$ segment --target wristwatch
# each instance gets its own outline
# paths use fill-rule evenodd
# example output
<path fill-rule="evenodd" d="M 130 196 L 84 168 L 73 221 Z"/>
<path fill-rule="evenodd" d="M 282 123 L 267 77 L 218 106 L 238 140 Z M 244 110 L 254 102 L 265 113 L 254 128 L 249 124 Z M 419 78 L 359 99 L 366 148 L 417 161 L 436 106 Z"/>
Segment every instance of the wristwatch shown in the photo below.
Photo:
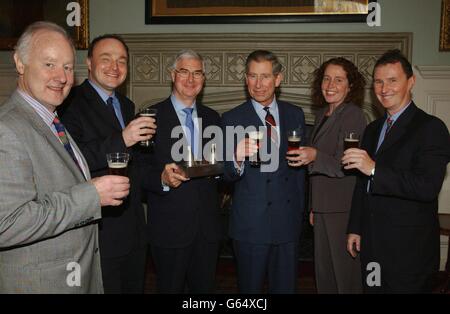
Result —
<path fill-rule="evenodd" d="M 375 174 L 375 167 L 374 167 L 371 172 L 370 176 L 373 177 Z"/>

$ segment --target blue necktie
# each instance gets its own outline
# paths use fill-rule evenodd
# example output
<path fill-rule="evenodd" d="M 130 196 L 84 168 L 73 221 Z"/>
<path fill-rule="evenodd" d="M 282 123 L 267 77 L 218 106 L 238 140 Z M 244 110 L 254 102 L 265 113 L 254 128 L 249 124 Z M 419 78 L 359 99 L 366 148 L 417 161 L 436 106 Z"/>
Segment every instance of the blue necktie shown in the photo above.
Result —
<path fill-rule="evenodd" d="M 113 115 L 114 116 L 121 127 L 122 129 L 124 128 L 124 124 L 120 117 L 117 114 L 115 109 L 114 102 L 113 103 L 114 98 L 113 97 L 109 97 L 106 102 L 107 102 L 107 107 L 108 109 Z"/>
<path fill-rule="evenodd" d="M 192 117 L 193 109 L 194 108 L 185 108 L 182 110 L 186 113 L 186 117 L 185 126 L 189 129 L 190 133 L 190 140 L 189 144 L 190 144 L 193 155 L 196 156 L 196 150 L 194 132 L 194 125 Z"/>

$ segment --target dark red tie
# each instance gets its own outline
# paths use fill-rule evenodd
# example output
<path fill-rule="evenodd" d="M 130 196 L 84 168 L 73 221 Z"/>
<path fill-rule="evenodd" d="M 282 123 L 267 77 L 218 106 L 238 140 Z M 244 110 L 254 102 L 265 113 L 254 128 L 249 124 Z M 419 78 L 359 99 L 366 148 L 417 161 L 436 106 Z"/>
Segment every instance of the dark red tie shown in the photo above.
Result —
<path fill-rule="evenodd" d="M 270 108 L 269 107 L 265 107 L 264 110 L 266 111 L 265 122 L 267 129 L 267 137 L 272 139 L 275 143 L 278 141 L 277 131 L 276 128 L 276 124 L 275 120 L 273 116 L 270 112 L 269 110 Z"/>
<path fill-rule="evenodd" d="M 386 134 L 389 132 L 393 124 L 394 120 L 390 117 L 388 117 L 387 120 L 387 125 Z"/>

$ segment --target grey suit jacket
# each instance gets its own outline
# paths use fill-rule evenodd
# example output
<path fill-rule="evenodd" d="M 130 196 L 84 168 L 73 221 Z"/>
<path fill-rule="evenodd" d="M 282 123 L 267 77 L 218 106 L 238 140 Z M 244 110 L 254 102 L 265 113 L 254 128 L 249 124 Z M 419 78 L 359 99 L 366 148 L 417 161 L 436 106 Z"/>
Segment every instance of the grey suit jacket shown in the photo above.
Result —
<path fill-rule="evenodd" d="M 362 137 L 365 128 L 367 123 L 362 110 L 356 105 L 349 103 L 344 103 L 337 107 L 333 113 L 318 131 L 318 127 L 321 123 L 328 108 L 323 108 L 317 116 L 314 129 L 312 135 L 311 146 L 317 149 L 316 161 L 309 165 L 311 197 L 311 207 L 314 212 L 348 212 L 350 209 L 353 190 L 356 180 L 353 172 L 344 172 L 341 162 L 343 154 L 343 143 L 346 131 L 353 131 L 358 133 Z"/>
<path fill-rule="evenodd" d="M 87 182 L 61 143 L 31 106 L 16 91 L 0 108 L 0 293 L 103 293 L 98 245 L 98 228 L 94 221 L 101 218 L 100 199 L 93 184 Z M 79 287 L 76 279 L 79 273 L 81 281 Z"/>

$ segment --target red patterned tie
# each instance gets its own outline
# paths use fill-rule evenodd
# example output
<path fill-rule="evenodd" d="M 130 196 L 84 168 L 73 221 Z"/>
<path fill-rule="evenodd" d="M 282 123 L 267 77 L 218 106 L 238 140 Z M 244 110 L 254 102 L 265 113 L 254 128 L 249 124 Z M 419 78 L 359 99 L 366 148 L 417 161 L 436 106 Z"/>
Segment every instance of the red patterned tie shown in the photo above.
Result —
<path fill-rule="evenodd" d="M 390 131 L 394 121 L 391 117 L 388 117 L 387 120 L 387 125 L 386 134 Z"/>
<path fill-rule="evenodd" d="M 276 127 L 276 123 L 274 118 L 272 114 L 271 114 L 269 110 L 270 109 L 269 107 L 265 107 L 264 109 L 266 112 L 265 122 L 267 129 L 267 137 L 273 139 L 271 140 L 275 143 L 278 143 L 278 136 Z"/>

